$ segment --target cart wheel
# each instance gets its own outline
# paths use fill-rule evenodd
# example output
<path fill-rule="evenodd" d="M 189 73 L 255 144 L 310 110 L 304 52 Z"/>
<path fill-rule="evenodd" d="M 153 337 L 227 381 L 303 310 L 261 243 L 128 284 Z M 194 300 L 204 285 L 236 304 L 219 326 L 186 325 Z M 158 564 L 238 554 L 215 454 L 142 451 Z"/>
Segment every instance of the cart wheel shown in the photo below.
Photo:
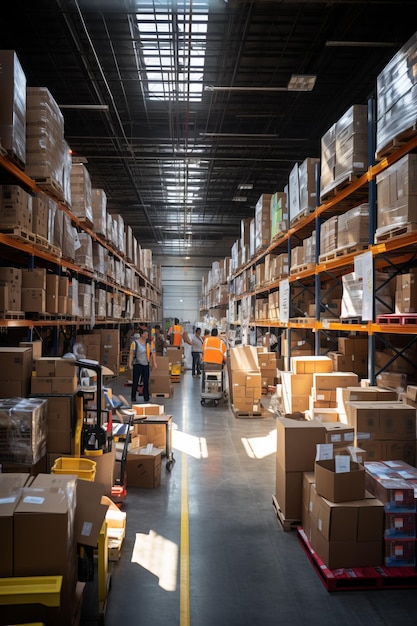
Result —
<path fill-rule="evenodd" d="M 204 406 L 205 406 L 205 400 L 203 399 L 201 399 L 201 405 Z"/>
<path fill-rule="evenodd" d="M 217 407 L 218 405 L 218 400 L 214 400 L 214 406 Z"/>
<path fill-rule="evenodd" d="M 172 461 L 168 461 L 166 464 L 166 467 L 167 471 L 171 471 L 173 463 Z"/>

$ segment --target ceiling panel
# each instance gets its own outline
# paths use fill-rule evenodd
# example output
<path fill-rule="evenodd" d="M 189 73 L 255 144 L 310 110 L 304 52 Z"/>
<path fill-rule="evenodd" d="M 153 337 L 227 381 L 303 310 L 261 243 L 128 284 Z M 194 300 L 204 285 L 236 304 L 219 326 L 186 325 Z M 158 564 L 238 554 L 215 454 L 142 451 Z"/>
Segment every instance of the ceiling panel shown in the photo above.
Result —
<path fill-rule="evenodd" d="M 14 0 L 0 21 L 1 48 L 16 50 L 30 86 L 47 87 L 59 105 L 108 105 L 109 112 L 63 109 L 66 139 L 75 155 L 86 158 L 93 187 L 105 189 L 109 211 L 121 214 L 143 247 L 151 248 L 154 255 L 189 256 L 211 261 L 230 255 L 231 243 L 240 236 L 241 219 L 252 216 L 260 194 L 283 190 L 293 165 L 309 157 L 320 157 L 320 137 L 353 104 L 364 104 L 375 95 L 376 77 L 387 62 L 414 32 L 415 2 L 333 1 L 272 1 L 218 0 L 185 2 L 110 0 Z M 285 90 L 292 74 L 317 75 L 312 92 L 292 92 Z M 165 97 L 152 98 L 154 71 L 166 72 Z M 201 58 L 201 79 L 195 80 L 194 56 Z M 253 189 L 239 190 L 241 183 L 250 183 Z M 196 89 L 201 88 L 201 100 L 196 100 Z M 224 87 L 223 91 L 210 91 L 210 87 Z M 138 10 L 145 16 L 137 22 Z M 246 201 L 232 201 L 237 195 Z"/>

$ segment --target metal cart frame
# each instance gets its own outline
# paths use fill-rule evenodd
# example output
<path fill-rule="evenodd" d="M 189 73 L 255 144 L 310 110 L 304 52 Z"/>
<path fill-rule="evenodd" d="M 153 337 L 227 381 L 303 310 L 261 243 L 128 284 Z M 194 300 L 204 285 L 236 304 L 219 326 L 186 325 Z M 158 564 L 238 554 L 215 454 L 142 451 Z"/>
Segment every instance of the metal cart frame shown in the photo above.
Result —
<path fill-rule="evenodd" d="M 166 447 L 165 451 L 166 461 L 166 470 L 171 471 L 172 467 L 175 462 L 172 449 L 172 415 L 164 414 L 154 416 L 136 416 L 133 421 L 133 423 L 142 424 L 165 425 L 166 433 Z"/>
<path fill-rule="evenodd" d="M 213 402 L 214 406 L 218 405 L 219 400 L 226 398 L 227 394 L 225 390 L 224 382 L 225 376 L 224 372 L 225 368 L 225 364 L 203 363 L 201 365 L 202 369 L 201 390 L 201 405 L 205 406 L 207 400 Z M 208 385 L 216 386 L 218 390 L 208 391 Z"/>

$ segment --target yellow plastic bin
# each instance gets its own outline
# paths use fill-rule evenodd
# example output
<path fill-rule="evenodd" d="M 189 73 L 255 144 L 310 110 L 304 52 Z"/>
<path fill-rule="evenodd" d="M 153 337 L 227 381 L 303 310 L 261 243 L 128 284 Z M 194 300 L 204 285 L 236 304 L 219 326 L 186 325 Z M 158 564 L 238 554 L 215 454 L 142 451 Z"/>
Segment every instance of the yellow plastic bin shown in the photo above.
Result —
<path fill-rule="evenodd" d="M 96 472 L 96 461 L 84 458 L 72 457 L 60 457 L 55 460 L 54 466 L 51 468 L 51 472 L 57 474 L 73 474 L 82 479 L 90 481 L 94 481 Z"/>

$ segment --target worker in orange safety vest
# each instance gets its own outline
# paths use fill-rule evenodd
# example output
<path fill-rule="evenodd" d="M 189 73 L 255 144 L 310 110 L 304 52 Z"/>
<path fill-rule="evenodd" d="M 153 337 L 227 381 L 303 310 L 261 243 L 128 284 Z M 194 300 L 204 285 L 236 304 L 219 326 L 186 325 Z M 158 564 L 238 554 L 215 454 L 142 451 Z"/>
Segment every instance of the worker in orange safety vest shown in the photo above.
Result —
<path fill-rule="evenodd" d="M 202 360 L 203 364 L 208 363 L 221 365 L 226 362 L 227 350 L 226 345 L 224 341 L 218 336 L 218 328 L 213 328 L 210 335 L 204 340 L 202 348 Z"/>
<path fill-rule="evenodd" d="M 168 333 L 171 339 L 171 346 L 179 348 L 181 347 L 182 340 L 190 345 L 193 344 L 189 338 L 187 333 L 183 329 L 179 322 L 178 318 L 174 318 L 174 324 L 169 328 Z"/>

